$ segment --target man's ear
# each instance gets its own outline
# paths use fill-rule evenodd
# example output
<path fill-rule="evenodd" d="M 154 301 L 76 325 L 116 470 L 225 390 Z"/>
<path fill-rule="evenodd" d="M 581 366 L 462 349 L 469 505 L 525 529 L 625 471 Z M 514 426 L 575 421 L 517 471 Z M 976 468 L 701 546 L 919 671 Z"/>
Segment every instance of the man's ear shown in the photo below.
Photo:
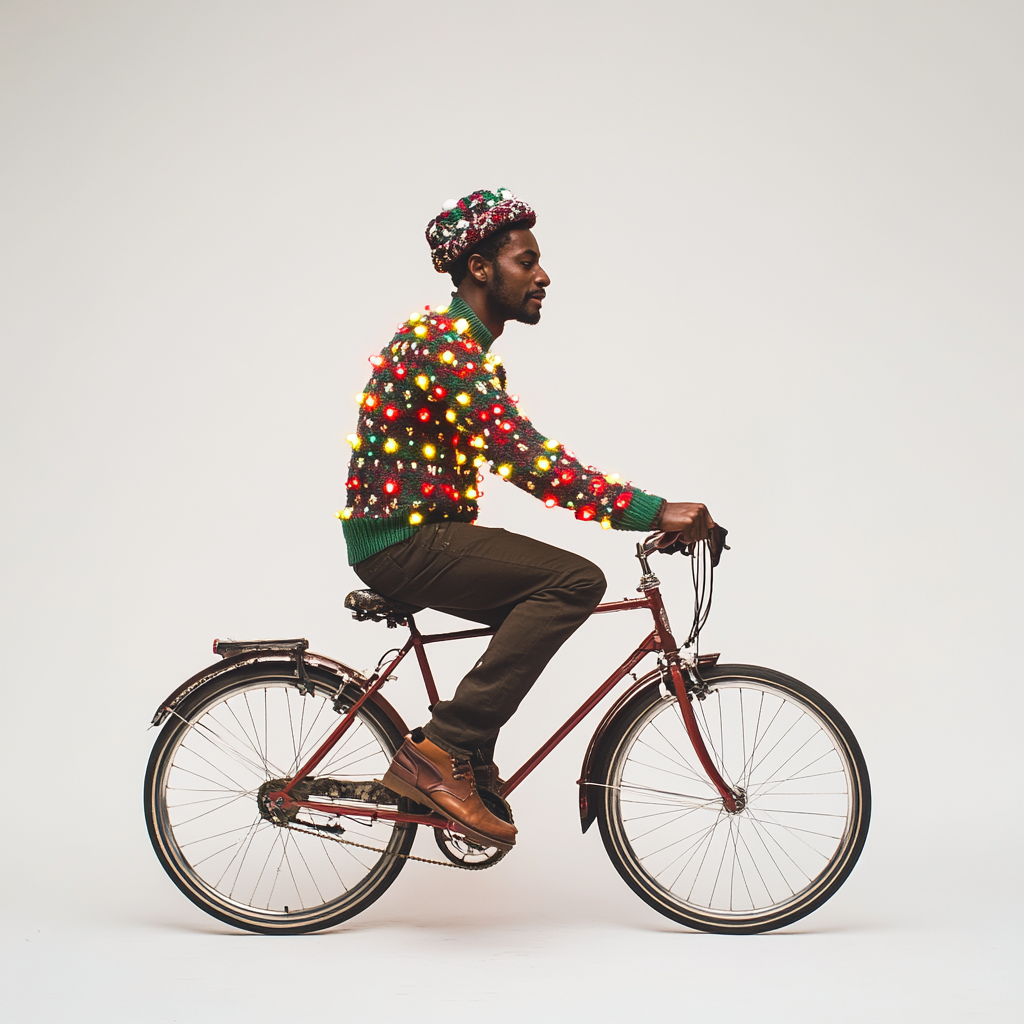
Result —
<path fill-rule="evenodd" d="M 490 267 L 489 262 L 479 254 L 474 253 L 469 258 L 467 265 L 468 272 L 479 284 L 484 285 L 488 283 L 490 275 Z"/>

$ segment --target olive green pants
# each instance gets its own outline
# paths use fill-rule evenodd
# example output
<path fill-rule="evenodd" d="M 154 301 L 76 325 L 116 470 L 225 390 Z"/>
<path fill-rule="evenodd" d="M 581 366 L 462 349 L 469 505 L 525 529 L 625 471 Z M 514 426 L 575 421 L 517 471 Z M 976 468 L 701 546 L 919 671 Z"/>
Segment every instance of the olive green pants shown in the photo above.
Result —
<path fill-rule="evenodd" d="M 482 657 L 460 682 L 452 699 L 433 705 L 431 721 L 423 727 L 425 735 L 448 752 L 483 764 L 493 760 L 494 742 L 552 656 L 593 611 L 605 593 L 606 581 L 600 568 L 578 555 L 504 530 L 448 521 L 421 527 L 412 539 L 391 546 L 353 566 L 358 576 L 378 594 L 409 604 L 427 607 L 498 628 Z"/>

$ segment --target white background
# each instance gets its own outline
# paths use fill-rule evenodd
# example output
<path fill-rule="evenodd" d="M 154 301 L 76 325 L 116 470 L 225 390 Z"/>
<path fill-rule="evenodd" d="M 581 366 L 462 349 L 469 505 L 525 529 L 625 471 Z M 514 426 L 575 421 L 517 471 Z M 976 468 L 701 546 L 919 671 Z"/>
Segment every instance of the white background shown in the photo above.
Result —
<path fill-rule="evenodd" d="M 413 1010 L 492 1019 L 632 1020 L 650 1013 L 780 1021 L 1010 1020 L 1020 949 L 1020 620 L 1021 7 L 1014 3 L 521 3 L 25 2 L 0 2 L 0 336 L 2 343 L 3 816 L 4 1003 L 19 1020 L 246 1021 Z M 375 353 L 410 310 L 446 299 L 448 279 L 432 272 L 422 230 L 446 198 L 505 185 L 533 203 L 551 289 L 539 327 L 511 326 L 497 346 L 528 415 L 585 459 L 673 500 L 702 500 L 731 532 L 703 649 L 784 670 L 820 689 L 851 721 L 872 770 L 876 812 L 862 863 L 831 904 L 783 934 L 740 939 L 686 933 L 641 904 L 611 870 L 595 831 L 579 835 L 574 784 L 589 730 L 585 725 L 515 796 L 520 845 L 496 870 L 472 875 L 412 864 L 372 910 L 332 933 L 270 940 L 237 934 L 193 909 L 162 874 L 148 845 L 140 805 L 151 714 L 168 691 L 209 661 L 213 636 L 308 636 L 312 647 L 366 670 L 397 634 L 347 618 L 342 598 L 355 585 L 337 525 L 354 404 Z M 622 616 L 583 628 L 558 657 L 502 737 L 498 762 L 513 769 L 629 650 L 643 624 Z M 489 477 L 482 519 L 578 550 L 604 566 L 616 598 L 636 585 L 630 535 L 602 532 Z M 679 625 L 689 599 L 687 565 L 659 565 Z M 424 716 L 412 671 L 388 692 L 414 725 Z M 449 691 L 475 652 L 440 661 Z"/>

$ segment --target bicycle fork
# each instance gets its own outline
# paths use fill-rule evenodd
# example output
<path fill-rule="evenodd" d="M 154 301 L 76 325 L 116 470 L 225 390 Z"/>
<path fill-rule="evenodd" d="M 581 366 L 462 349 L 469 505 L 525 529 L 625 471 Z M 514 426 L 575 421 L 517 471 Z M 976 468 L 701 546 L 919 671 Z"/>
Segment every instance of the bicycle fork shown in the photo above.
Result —
<path fill-rule="evenodd" d="M 745 794 L 729 786 L 712 760 L 700 731 L 693 709 L 684 669 L 696 692 L 703 685 L 694 663 L 684 662 L 673 634 L 660 592 L 660 580 L 650 569 L 647 550 L 644 545 L 637 543 L 637 556 L 643 571 L 637 590 L 643 594 L 653 613 L 657 630 L 687 734 L 695 752 L 708 777 L 721 795 L 726 811 L 733 815 L 745 807 Z"/>

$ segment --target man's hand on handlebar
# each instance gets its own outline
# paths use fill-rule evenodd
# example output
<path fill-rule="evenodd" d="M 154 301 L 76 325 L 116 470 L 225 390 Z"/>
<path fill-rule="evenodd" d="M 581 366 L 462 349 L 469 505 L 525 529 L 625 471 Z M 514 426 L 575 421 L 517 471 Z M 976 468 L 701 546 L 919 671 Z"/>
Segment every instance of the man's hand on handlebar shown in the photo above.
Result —
<path fill-rule="evenodd" d="M 678 538 L 687 544 L 709 539 L 711 529 L 716 525 L 706 506 L 700 503 L 684 502 L 666 502 L 659 521 L 655 524 L 656 528 L 666 534 L 679 534 Z"/>
<path fill-rule="evenodd" d="M 696 543 L 705 540 L 709 542 L 712 564 L 717 565 L 723 550 L 728 549 L 725 540 L 728 531 L 715 523 L 706 506 L 700 503 L 682 502 L 667 502 L 655 527 L 662 535 L 655 542 L 658 548 L 669 552 L 683 550 L 688 553 Z"/>

